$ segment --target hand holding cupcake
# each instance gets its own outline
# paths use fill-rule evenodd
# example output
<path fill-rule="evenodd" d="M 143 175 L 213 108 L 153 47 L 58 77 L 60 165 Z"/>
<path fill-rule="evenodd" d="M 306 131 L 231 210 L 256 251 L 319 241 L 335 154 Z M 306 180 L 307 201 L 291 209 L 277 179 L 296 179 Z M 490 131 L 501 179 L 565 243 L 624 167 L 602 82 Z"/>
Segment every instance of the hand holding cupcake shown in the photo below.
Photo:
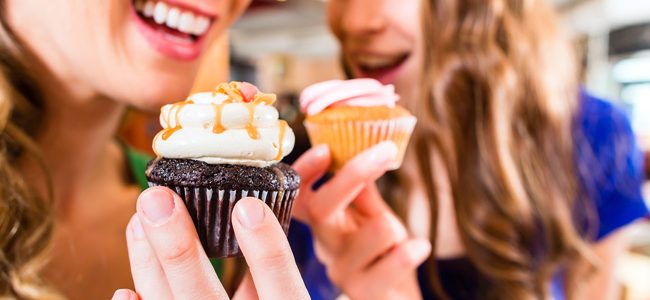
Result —
<path fill-rule="evenodd" d="M 293 201 L 298 192 L 300 181 L 298 174 L 289 166 L 279 161 L 293 150 L 295 139 L 293 132 L 286 122 L 278 119 L 278 111 L 272 106 L 276 95 L 262 93 L 249 83 L 232 82 L 220 84 L 214 92 L 193 94 L 185 101 L 163 106 L 160 119 L 163 130 L 154 138 L 153 147 L 158 157 L 151 162 L 146 173 L 151 186 L 166 186 L 177 192 L 185 202 L 207 254 L 211 257 L 235 256 L 240 254 L 231 225 L 230 217 L 235 203 L 245 196 L 259 198 L 271 207 L 286 233 L 288 227 Z"/>
<path fill-rule="evenodd" d="M 331 151 L 333 162 L 333 169 L 339 169 L 348 161 L 361 152 L 379 143 L 386 141 L 393 141 L 398 146 L 398 154 L 390 169 L 397 169 L 401 165 L 409 139 L 417 120 L 405 109 L 396 104 L 399 99 L 392 85 L 384 85 L 373 79 L 354 79 L 352 80 L 335 80 L 318 83 L 306 88 L 301 95 L 300 101 L 302 111 L 307 115 L 305 123 L 312 145 L 327 144 Z"/>

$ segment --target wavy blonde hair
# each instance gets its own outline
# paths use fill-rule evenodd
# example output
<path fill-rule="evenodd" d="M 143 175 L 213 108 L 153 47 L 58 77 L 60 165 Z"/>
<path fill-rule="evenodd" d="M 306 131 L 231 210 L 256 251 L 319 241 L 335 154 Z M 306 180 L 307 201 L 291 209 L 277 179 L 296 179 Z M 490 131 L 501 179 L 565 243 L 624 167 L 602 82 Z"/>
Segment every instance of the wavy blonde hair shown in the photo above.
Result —
<path fill-rule="evenodd" d="M 423 35 L 425 57 L 422 78 L 424 101 L 419 104 L 419 126 L 415 141 L 421 173 L 426 182 L 428 195 L 432 202 L 432 240 L 434 244 L 437 230 L 437 195 L 433 177 L 431 153 L 439 154 L 449 177 L 459 231 L 468 256 L 474 266 L 491 282 L 489 290 L 481 291 L 482 299 L 549 299 L 551 278 L 568 262 L 586 259 L 589 253 L 583 232 L 576 229 L 573 213 L 576 201 L 580 201 L 572 132 L 573 118 L 578 106 L 577 79 L 574 52 L 558 31 L 554 14 L 543 0 L 423 0 Z M 441 298 L 447 298 L 440 284 L 435 260 L 429 264 L 433 287 Z"/>
<path fill-rule="evenodd" d="M 46 262 L 46 254 L 51 238 L 53 225 L 52 208 L 52 188 L 48 180 L 48 195 L 45 200 L 37 194 L 20 171 L 18 165 L 20 159 L 26 156 L 37 161 L 48 177 L 38 146 L 31 137 L 37 129 L 42 112 L 39 100 L 38 90 L 29 76 L 26 66 L 21 58 L 24 51 L 7 25 L 5 5 L 4 1 L 0 1 L 0 248 L 0 298 L 33 299 L 46 299 L 60 298 L 59 294 L 50 289 L 40 277 L 39 272 Z"/>

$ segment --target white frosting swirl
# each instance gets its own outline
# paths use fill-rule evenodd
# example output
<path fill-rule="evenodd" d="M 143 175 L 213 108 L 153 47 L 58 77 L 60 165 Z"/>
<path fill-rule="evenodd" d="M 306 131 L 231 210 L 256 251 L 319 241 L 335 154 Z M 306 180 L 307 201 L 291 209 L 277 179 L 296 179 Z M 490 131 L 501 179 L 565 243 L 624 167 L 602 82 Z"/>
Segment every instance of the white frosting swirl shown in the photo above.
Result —
<path fill-rule="evenodd" d="M 218 93 L 199 93 L 191 96 L 184 102 L 166 105 L 161 109 L 160 122 L 163 130 L 154 138 L 153 147 L 157 155 L 166 158 L 194 159 L 212 164 L 233 164 L 263 167 L 276 163 L 292 151 L 295 141 L 295 137 L 290 127 L 283 121 L 278 120 L 279 116 L 278 112 L 273 106 L 262 103 L 257 104 L 240 102 L 229 102 L 229 95 Z M 251 111 L 254 117 L 251 123 Z"/>

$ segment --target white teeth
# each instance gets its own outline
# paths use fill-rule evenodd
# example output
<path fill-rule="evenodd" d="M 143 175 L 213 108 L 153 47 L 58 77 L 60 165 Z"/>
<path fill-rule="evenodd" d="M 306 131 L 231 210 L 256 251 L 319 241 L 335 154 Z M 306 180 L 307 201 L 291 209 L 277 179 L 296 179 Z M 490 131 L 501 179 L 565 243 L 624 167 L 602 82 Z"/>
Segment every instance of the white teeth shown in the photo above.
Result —
<path fill-rule="evenodd" d="M 192 29 L 192 34 L 199 36 L 204 34 L 208 29 L 210 25 L 210 20 L 206 17 L 201 16 L 197 16 L 195 19 L 194 24 L 193 31 Z"/>
<path fill-rule="evenodd" d="M 144 6 L 143 11 L 143 15 L 146 17 L 152 17 L 154 12 L 155 7 L 154 2 L 150 1 L 147 1 Z"/>
<path fill-rule="evenodd" d="M 165 23 L 166 17 L 167 19 L 168 9 L 167 5 L 163 2 L 159 2 L 155 5 L 154 16 L 154 20 L 157 24 L 161 24 Z"/>
<path fill-rule="evenodd" d="M 191 12 L 182 10 L 176 7 L 171 6 L 165 2 L 152 0 L 134 0 L 134 4 L 136 11 L 140 13 L 147 18 L 152 18 L 155 23 L 159 24 L 163 24 L 172 29 L 175 29 L 184 33 L 200 36 L 204 34 L 209 30 L 211 23 L 210 18 L 202 15 L 195 15 Z"/>
<path fill-rule="evenodd" d="M 193 28 L 194 24 L 194 16 L 192 13 L 188 12 L 183 12 L 180 17 L 180 19 L 178 29 L 179 31 L 190 34 Z"/>
<path fill-rule="evenodd" d="M 173 29 L 177 29 L 180 17 L 180 10 L 176 8 L 171 8 L 168 13 L 166 22 L 166 26 L 167 26 Z"/>

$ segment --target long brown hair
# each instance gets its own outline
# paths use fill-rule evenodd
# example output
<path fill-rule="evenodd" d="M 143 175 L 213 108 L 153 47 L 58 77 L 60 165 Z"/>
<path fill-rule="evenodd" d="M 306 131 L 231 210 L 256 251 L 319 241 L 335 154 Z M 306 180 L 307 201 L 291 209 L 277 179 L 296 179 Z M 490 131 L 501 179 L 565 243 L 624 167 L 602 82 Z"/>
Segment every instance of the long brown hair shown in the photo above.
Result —
<path fill-rule="evenodd" d="M 58 294 L 48 287 L 40 278 L 39 271 L 46 261 L 45 255 L 51 240 L 53 221 L 51 199 L 53 195 L 49 184 L 47 199 L 37 194 L 30 185 L 30 180 L 22 175 L 17 165 L 21 157 L 26 156 L 36 160 L 46 173 L 38 147 L 31 137 L 37 129 L 43 112 L 38 91 L 30 77 L 21 54 L 25 51 L 7 25 L 5 5 L 4 1 L 0 1 L 0 248 L 0 297 L 26 299 L 60 298 Z"/>
<path fill-rule="evenodd" d="M 553 13 L 543 0 L 423 0 L 423 20 L 424 60 L 422 92 L 425 100 L 419 104 L 419 126 L 415 142 L 420 171 L 425 181 L 428 196 L 431 200 L 432 227 L 431 232 L 434 245 L 437 228 L 437 197 L 432 168 L 443 168 L 448 174 L 459 231 L 469 259 L 484 277 L 490 280 L 490 290 L 481 291 L 482 299 L 549 299 L 551 278 L 569 262 L 588 257 L 587 245 L 573 220 L 572 211 L 579 198 L 579 190 L 575 167 L 572 121 L 578 105 L 577 77 L 572 49 L 559 33 Z M 434 259 L 429 265 L 433 286 L 439 296 L 446 298 L 439 282 L 436 263 Z M 444 166 L 433 166 L 432 154 L 439 155 Z"/>

